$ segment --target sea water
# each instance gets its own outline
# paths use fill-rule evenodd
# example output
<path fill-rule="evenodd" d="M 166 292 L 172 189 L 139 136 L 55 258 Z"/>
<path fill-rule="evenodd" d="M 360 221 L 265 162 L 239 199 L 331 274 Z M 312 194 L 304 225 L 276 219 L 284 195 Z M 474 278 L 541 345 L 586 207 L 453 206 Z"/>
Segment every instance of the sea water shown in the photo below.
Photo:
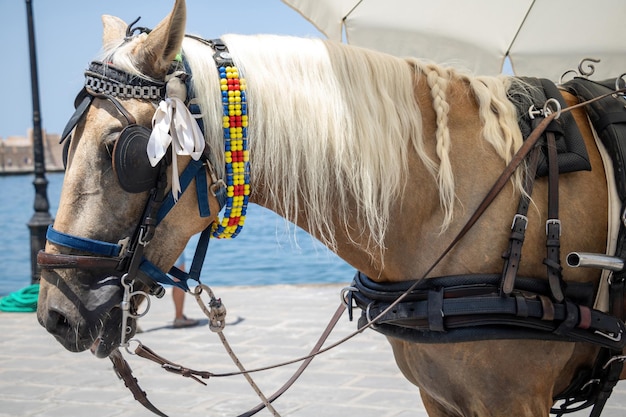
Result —
<path fill-rule="evenodd" d="M 248 208 L 245 226 L 235 239 L 211 239 L 201 276 L 202 282 L 212 286 L 323 283 L 350 283 L 355 270 L 305 232 L 264 208 L 251 204 Z M 30 236 L 27 224 L 33 215 L 34 196 L 33 175 L 0 176 L 0 297 L 31 284 L 31 261 Z M 47 189 L 51 217 L 56 216 L 63 180 L 63 173 L 47 173 L 46 177 L 49 183 Z M 193 236 L 184 251 L 188 267 L 193 257 L 198 236 Z"/>

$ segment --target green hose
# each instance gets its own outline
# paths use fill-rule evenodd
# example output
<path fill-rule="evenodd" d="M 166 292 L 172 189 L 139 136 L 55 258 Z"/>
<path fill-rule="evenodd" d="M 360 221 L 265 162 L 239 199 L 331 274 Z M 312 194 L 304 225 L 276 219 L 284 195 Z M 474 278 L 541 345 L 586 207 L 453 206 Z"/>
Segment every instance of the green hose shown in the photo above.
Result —
<path fill-rule="evenodd" d="M 7 296 L 0 299 L 0 311 L 7 312 L 32 312 L 36 311 L 39 291 L 39 284 L 33 284 L 21 290 L 12 293 Z"/>

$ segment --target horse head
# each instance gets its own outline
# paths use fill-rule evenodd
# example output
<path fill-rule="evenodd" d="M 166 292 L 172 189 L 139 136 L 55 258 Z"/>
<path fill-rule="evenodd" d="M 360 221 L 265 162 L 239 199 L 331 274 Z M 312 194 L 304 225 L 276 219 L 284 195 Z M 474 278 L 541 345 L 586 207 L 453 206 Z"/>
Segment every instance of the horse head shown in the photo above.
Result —
<path fill-rule="evenodd" d="M 112 16 L 103 16 L 105 57 L 102 62 L 93 62 L 86 73 L 86 85 L 77 98 L 77 109 L 63 135 L 73 134 L 66 142 L 66 172 L 57 216 L 48 233 L 48 244 L 39 257 L 42 273 L 37 317 L 40 323 L 69 351 L 82 351 L 91 348 L 98 357 L 105 357 L 123 341 L 123 333 L 131 337 L 135 330 L 134 319 L 144 293 L 158 291 L 159 287 L 150 278 L 145 280 L 144 262 L 161 271 L 168 271 L 190 237 L 210 225 L 221 206 L 210 191 L 204 202 L 210 213 L 200 217 L 198 201 L 215 179 L 209 172 L 208 154 L 196 149 L 195 161 L 178 147 L 172 157 L 165 144 L 158 161 L 150 161 L 145 150 L 152 132 L 155 109 L 166 93 L 172 96 L 186 89 L 183 78 L 168 76 L 181 49 L 186 17 L 184 1 L 177 1 L 173 11 L 150 33 L 135 34 L 131 26 Z M 169 211 L 159 219 L 159 210 L 165 203 L 175 180 L 190 164 L 191 160 L 198 168 L 194 178 Z M 122 323 L 124 286 L 131 286 L 134 295 L 129 301 L 130 321 Z M 175 82 L 165 83 L 166 78 L 175 78 Z M 125 274 L 144 277 L 136 279 Z"/>

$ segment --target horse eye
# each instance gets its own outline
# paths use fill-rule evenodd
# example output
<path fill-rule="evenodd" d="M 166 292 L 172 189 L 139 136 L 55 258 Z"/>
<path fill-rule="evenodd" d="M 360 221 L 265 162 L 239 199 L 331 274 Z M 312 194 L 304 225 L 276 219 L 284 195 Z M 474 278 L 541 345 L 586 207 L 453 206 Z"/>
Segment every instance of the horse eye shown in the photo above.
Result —
<path fill-rule="evenodd" d="M 112 158 L 113 151 L 117 137 L 117 133 L 116 135 L 110 134 L 104 141 L 104 146 L 110 158 Z"/>

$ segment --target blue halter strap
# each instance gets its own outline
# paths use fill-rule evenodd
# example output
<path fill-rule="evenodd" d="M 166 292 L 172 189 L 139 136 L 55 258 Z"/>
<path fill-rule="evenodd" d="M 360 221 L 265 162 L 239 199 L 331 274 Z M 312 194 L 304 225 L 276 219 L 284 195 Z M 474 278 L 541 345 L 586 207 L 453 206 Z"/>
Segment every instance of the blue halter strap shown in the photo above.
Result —
<path fill-rule="evenodd" d="M 200 274 L 209 243 L 210 227 L 203 231 L 200 237 L 190 269 L 188 273 L 174 267 L 168 271 L 170 275 L 174 276 L 179 280 L 174 280 L 144 257 L 139 266 L 139 270 L 153 280 L 161 284 L 176 286 L 186 291 L 190 290 L 186 280 L 191 279 L 199 281 Z M 51 243 L 84 252 L 107 257 L 119 257 L 121 262 L 125 244 L 119 243 L 113 243 L 81 237 L 57 231 L 51 224 L 48 228 L 46 237 Z M 180 177 L 181 192 L 185 192 L 192 180 L 196 179 L 196 192 L 200 217 L 209 217 L 211 213 L 208 202 L 208 186 L 203 161 L 191 160 Z M 170 191 L 160 208 L 157 217 L 157 225 L 163 220 L 175 205 L 174 195 Z M 225 190 L 222 186 L 217 192 L 216 196 L 221 208 L 225 199 Z"/>

